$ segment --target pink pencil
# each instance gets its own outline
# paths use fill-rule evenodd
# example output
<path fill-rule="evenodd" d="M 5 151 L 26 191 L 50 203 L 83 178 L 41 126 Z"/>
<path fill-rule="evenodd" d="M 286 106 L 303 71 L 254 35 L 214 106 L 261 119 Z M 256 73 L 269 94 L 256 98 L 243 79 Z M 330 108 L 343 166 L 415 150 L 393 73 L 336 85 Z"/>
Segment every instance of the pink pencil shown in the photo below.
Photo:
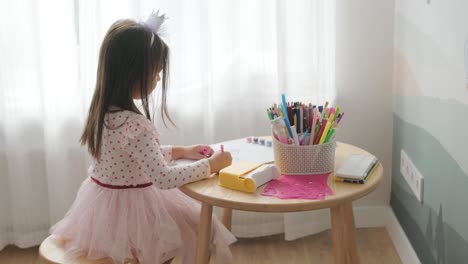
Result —
<path fill-rule="evenodd" d="M 224 145 L 221 144 L 220 148 L 222 153 L 224 153 Z"/>

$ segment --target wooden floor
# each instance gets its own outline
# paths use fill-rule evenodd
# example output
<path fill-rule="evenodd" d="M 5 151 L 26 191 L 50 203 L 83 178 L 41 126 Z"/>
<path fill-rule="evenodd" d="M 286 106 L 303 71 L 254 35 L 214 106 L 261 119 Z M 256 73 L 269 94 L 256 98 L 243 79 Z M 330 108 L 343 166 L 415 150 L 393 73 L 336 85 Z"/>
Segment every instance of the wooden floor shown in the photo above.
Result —
<path fill-rule="evenodd" d="M 283 235 L 277 235 L 268 237 L 249 239 L 241 239 L 231 247 L 234 257 L 235 263 L 250 264 L 259 264 L 266 263 L 270 264 L 279 263 L 322 263 L 320 264 L 334 263 L 332 245 L 330 231 L 326 231 L 321 233 L 293 241 L 284 241 Z M 391 264 L 397 264 L 401 263 L 399 257 L 385 228 L 366 228 L 357 230 L 357 245 L 362 264 L 368 263 Z M 0 252 L 0 264 L 31 264 L 36 263 L 38 248 L 20 249 L 10 246 Z M 182 263 L 177 258 L 172 264 L 177 264 Z"/>

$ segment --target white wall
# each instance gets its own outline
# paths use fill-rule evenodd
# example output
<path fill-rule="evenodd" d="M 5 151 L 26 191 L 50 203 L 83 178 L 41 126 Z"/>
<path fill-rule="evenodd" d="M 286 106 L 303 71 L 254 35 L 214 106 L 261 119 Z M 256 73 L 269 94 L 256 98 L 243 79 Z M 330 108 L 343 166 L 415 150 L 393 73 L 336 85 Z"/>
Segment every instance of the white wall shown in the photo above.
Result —
<path fill-rule="evenodd" d="M 391 184 L 392 138 L 393 121 L 392 112 L 393 32 L 394 8 L 394 0 L 356 0 L 354 1 L 336 1 L 336 71 L 337 99 L 338 103 L 346 113 L 338 136 L 339 140 L 356 145 L 374 154 L 382 161 L 384 169 L 384 179 L 379 188 L 368 196 L 358 201 L 355 205 L 385 205 L 389 203 Z"/>
<path fill-rule="evenodd" d="M 410 1 L 400 0 L 396 2 L 395 15 L 395 56 L 396 80 L 394 92 L 395 96 L 424 96 L 441 99 L 455 100 L 468 106 L 468 70 L 465 65 L 465 43 L 468 39 L 468 18 L 467 14 L 468 6 L 468 1 L 464 0 L 448 1 Z M 408 120 L 412 123 L 416 120 Z"/>

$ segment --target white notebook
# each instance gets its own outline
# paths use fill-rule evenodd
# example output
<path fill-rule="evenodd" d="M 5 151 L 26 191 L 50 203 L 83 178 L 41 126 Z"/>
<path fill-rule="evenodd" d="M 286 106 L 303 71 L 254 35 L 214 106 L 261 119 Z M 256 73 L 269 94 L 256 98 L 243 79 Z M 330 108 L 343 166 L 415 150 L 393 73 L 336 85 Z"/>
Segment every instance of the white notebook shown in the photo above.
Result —
<path fill-rule="evenodd" d="M 367 155 L 354 154 L 344 160 L 340 167 L 337 170 L 335 174 L 339 177 L 360 180 L 365 178 L 371 170 L 377 161 L 377 158 L 373 156 Z"/>

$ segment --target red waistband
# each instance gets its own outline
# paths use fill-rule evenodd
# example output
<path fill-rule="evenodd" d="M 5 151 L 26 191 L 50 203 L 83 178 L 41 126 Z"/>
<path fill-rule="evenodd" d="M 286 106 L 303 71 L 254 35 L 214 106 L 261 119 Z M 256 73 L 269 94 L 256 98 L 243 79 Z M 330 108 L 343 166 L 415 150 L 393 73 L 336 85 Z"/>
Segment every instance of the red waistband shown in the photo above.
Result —
<path fill-rule="evenodd" d="M 90 177 L 95 183 L 103 187 L 113 189 L 128 189 L 139 188 L 143 188 L 151 186 L 154 183 L 150 182 L 142 184 L 134 185 L 112 185 L 103 183 L 93 177 Z"/>

